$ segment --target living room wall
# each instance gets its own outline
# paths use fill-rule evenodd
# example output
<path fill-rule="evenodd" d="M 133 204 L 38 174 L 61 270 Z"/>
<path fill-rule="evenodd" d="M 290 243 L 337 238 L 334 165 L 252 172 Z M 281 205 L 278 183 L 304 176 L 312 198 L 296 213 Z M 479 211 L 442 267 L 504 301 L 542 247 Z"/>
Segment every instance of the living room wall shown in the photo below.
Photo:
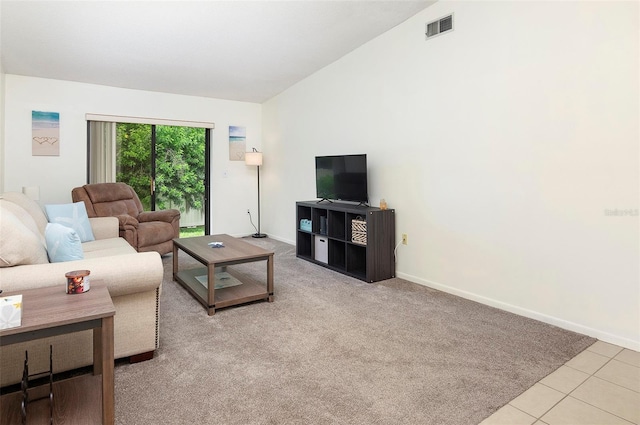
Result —
<path fill-rule="evenodd" d="M 5 75 L 1 62 L 0 65 L 0 166 L 4 169 L 3 165 L 4 163 L 4 95 L 5 79 Z M 0 193 L 4 192 L 3 191 L 4 185 L 4 173 L 0 171 Z"/>
<path fill-rule="evenodd" d="M 315 198 L 314 155 L 368 153 L 370 203 L 376 207 L 382 197 L 396 212 L 396 240 L 408 233 L 408 245 L 397 248 L 397 273 L 400 277 L 630 348 L 640 350 L 639 219 L 639 35 L 638 2 L 440 2 L 263 104 L 263 146 L 269 166 L 264 169 L 265 204 L 262 223 L 267 232 L 295 244 L 295 201 Z M 425 41 L 425 24 L 454 12 L 454 30 Z"/>
<path fill-rule="evenodd" d="M 216 127 L 212 132 L 212 169 L 211 218 L 212 232 L 244 236 L 255 232 L 248 219 L 246 211 L 250 207 L 255 218 L 257 213 L 256 169 L 245 165 L 243 161 L 229 161 L 228 134 L 229 125 L 245 126 L 247 131 L 247 148 L 256 147 L 261 149 L 261 106 L 257 104 L 125 89 L 64 81 L 19 76 L 7 74 L 5 78 L 4 160 L 1 173 L 4 178 L 4 191 L 21 191 L 23 186 L 40 186 L 40 204 L 71 202 L 71 188 L 86 184 L 86 113 L 191 121 L 214 122 Z M 60 112 L 60 156 L 31 156 L 31 110 Z"/>

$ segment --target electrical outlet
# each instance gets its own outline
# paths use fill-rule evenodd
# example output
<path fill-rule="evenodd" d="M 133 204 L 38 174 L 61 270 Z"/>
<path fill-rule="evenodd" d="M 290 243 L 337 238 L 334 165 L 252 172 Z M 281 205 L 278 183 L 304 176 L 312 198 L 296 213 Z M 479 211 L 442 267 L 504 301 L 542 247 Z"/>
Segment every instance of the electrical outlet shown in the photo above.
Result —
<path fill-rule="evenodd" d="M 247 214 L 250 214 L 250 209 L 247 209 Z"/>
<path fill-rule="evenodd" d="M 402 243 L 403 245 L 407 245 L 408 244 L 407 239 L 408 239 L 407 234 L 402 234 Z"/>

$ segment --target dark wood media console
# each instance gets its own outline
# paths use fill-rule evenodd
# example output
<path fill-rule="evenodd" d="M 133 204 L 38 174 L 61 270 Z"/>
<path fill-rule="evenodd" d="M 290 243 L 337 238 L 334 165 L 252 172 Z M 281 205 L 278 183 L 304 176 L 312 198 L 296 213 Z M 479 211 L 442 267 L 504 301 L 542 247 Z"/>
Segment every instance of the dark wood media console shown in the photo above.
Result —
<path fill-rule="evenodd" d="M 374 282 L 395 277 L 394 245 L 395 241 L 395 210 L 391 209 L 384 210 L 374 207 L 368 207 L 338 202 L 296 201 L 296 256 L 300 258 L 367 282 Z M 310 229 L 302 229 L 301 220 L 311 220 Z M 366 230 L 366 245 L 360 237 L 363 225 Z"/>

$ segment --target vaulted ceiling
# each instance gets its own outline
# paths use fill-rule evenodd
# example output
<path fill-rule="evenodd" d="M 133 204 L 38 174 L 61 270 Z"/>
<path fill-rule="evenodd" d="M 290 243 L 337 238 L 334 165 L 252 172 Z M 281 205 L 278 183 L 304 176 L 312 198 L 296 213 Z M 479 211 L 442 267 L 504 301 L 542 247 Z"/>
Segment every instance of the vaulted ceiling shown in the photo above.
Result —
<path fill-rule="evenodd" d="M 287 1 L 45 1 L 1 0 L 0 5 L 0 57 L 4 73 L 97 84 L 118 87 L 261 103 L 397 25 L 435 2 L 433 1 L 354 1 L 317 1 L 309 0 Z"/>

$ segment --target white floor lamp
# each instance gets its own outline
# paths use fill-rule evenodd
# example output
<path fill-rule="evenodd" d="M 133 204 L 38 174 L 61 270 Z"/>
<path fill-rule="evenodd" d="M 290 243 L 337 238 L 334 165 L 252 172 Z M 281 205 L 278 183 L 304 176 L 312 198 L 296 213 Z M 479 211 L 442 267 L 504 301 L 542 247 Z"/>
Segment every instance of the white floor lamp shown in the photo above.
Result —
<path fill-rule="evenodd" d="M 245 152 L 245 161 L 246 165 L 257 166 L 258 195 L 258 222 L 257 233 L 253 234 L 252 237 L 257 238 L 264 238 L 268 236 L 260 232 L 260 166 L 262 165 L 263 161 L 262 153 L 257 151 L 254 147 L 252 152 Z"/>

